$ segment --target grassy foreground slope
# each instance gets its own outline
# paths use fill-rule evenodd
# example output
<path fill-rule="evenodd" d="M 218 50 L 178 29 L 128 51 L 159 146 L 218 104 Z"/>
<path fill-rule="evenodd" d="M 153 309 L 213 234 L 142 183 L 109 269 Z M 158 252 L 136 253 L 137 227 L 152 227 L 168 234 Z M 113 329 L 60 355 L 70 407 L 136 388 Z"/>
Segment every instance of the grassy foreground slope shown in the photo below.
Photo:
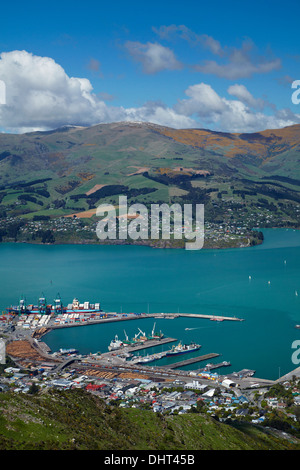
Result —
<path fill-rule="evenodd" d="M 276 437 L 271 433 L 247 424 L 237 427 L 221 423 L 205 415 L 194 413 L 177 416 L 162 416 L 147 410 L 121 409 L 116 406 L 107 406 L 101 399 L 81 390 L 72 390 L 63 392 L 53 391 L 37 396 L 21 394 L 0 393 L 0 450 L 67 450 L 71 449 L 86 450 L 277 450 L 300 449 L 300 445 Z"/>

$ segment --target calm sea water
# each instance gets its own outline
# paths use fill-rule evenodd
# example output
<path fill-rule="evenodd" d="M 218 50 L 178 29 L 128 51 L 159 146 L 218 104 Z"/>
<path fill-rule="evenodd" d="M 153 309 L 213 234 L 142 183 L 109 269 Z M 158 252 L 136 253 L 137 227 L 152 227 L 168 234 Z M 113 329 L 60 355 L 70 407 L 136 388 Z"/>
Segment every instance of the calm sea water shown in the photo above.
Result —
<path fill-rule="evenodd" d="M 53 331 L 44 338 L 53 351 L 61 347 L 75 347 L 82 353 L 106 351 L 109 343 L 116 333 L 121 340 L 126 333 L 131 339 L 139 329 L 149 334 L 156 321 L 156 329 L 183 342 L 197 341 L 202 345 L 201 354 L 214 352 L 222 355 L 211 362 L 230 361 L 233 366 L 218 371 L 225 373 L 247 368 L 256 370 L 256 376 L 273 379 L 297 367 L 292 361 L 292 342 L 300 337 L 300 331 L 293 327 L 300 322 L 300 232 L 294 230 L 266 229 L 264 244 L 253 248 L 190 251 L 166 249 L 152 249 L 147 247 L 66 245 L 51 246 L 16 244 L 0 244 L 0 309 L 18 302 L 20 296 L 25 295 L 28 302 L 36 303 L 42 292 L 51 303 L 59 292 L 64 303 L 70 303 L 75 296 L 81 301 L 100 301 L 105 311 L 132 312 L 175 312 L 198 313 L 235 316 L 246 320 L 242 322 L 213 322 L 208 320 L 191 318 L 140 320 L 70 328 Z M 165 359 L 156 364 L 165 364 L 172 359 Z M 146 352 L 158 352 L 160 347 Z M 200 362 L 198 367 L 206 365 Z"/>

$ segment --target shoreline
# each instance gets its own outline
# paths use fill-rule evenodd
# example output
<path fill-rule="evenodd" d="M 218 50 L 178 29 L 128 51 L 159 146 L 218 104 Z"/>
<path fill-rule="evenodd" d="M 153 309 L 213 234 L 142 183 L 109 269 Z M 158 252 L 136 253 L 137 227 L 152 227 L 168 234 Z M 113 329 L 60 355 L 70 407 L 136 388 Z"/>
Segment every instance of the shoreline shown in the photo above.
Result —
<path fill-rule="evenodd" d="M 150 314 L 142 317 L 134 318 L 135 317 L 127 318 L 122 318 L 94 320 L 88 323 L 67 324 L 65 325 L 45 327 L 45 331 L 41 335 L 35 336 L 36 329 L 32 334 L 28 331 L 29 334 L 24 336 L 23 341 L 27 341 L 34 350 L 43 357 L 44 360 L 49 360 L 61 363 L 65 362 L 63 358 L 57 358 L 53 359 L 52 355 L 47 354 L 51 350 L 44 338 L 42 343 L 48 348 L 48 352 L 44 351 L 42 347 L 40 347 L 39 342 L 41 338 L 45 336 L 53 330 L 64 328 L 90 326 L 101 323 L 115 321 L 136 320 L 140 318 L 150 318 L 156 314 Z M 264 387 L 289 380 L 294 376 L 300 377 L 300 367 L 296 367 L 296 368 L 286 373 L 277 379 L 273 379 L 257 377 L 246 378 L 258 386 Z M 122 347 L 117 351 L 110 351 L 100 354 L 106 357 L 115 356 L 118 352 L 122 354 Z M 18 357 L 16 361 L 26 360 L 26 357 Z M 143 349 L 148 346 L 139 345 L 139 349 Z M 147 368 L 147 364 L 141 364 L 142 368 Z M 164 366 L 161 366 L 161 372 L 164 373 Z M 231 318 L 237 321 L 244 321 L 240 319 Z M 138 370 L 138 363 L 133 366 Z M 226 377 L 226 373 L 225 375 L 220 374 L 220 377 Z M 7 343 L 16 342 L 16 340 L 12 340 Z M 189 375 L 190 370 L 185 372 Z M 152 366 L 148 366 L 150 371 L 151 367 Z M 120 366 L 124 366 L 123 362 Z M 115 363 L 114 367 L 118 367 Z M 184 369 L 180 372 L 184 373 Z M 92 360 L 91 365 L 94 365 Z M 160 368 L 160 365 L 155 367 Z"/>
<path fill-rule="evenodd" d="M 61 361 L 62 359 L 57 358 L 53 359 L 51 349 L 47 343 L 47 339 L 45 338 L 50 331 L 66 328 L 89 326 L 100 324 L 142 319 L 157 318 L 195 317 L 194 318 L 224 321 L 243 321 L 245 320 L 235 317 L 225 317 L 213 315 L 180 313 L 173 314 L 171 313 L 151 313 L 147 314 L 116 314 L 119 316 L 98 319 L 88 320 L 81 322 L 63 323 L 65 324 L 57 325 L 51 324 L 44 327 L 38 327 L 33 330 L 29 328 L 23 331 L 20 327 L 18 335 L 20 339 L 14 339 L 14 335 L 9 335 L 10 338 L 7 344 L 14 343 L 18 343 L 18 341 L 28 342 L 34 350 L 44 358 L 44 360 L 57 360 Z M 273 379 L 256 377 L 251 378 L 252 382 L 258 385 L 264 386 L 267 384 L 276 384 L 291 379 L 294 375 L 300 377 L 300 367 L 296 367 L 296 368 L 286 373 L 277 379 Z M 107 352 L 101 354 L 105 356 L 115 356 L 117 352 L 115 351 Z M 26 356 L 22 357 L 18 357 L 16 362 L 29 359 Z M 41 344 L 45 345 L 48 350 L 47 353 L 42 346 Z M 147 367 L 147 365 L 143 363 L 143 367 Z M 12 358 L 14 361 L 14 357 L 8 353 Z M 118 351 L 122 353 L 122 348 Z M 22 330 L 22 336 L 19 335 Z M 140 348 L 145 347 L 141 345 Z"/>
<path fill-rule="evenodd" d="M 135 241 L 131 242 L 120 240 L 107 241 L 91 240 L 83 240 L 61 241 L 56 241 L 52 243 L 44 243 L 40 241 L 16 240 L 11 240 L 7 241 L 2 241 L 0 245 L 13 244 L 39 245 L 44 246 L 52 246 L 75 245 L 107 246 L 142 246 L 151 248 L 156 249 L 172 249 L 185 250 L 185 242 L 182 242 L 182 246 L 177 246 L 172 243 L 168 240 L 158 240 L 163 243 L 149 243 L 152 241 Z M 255 244 L 252 246 L 249 237 L 247 244 L 243 244 L 228 246 L 220 246 L 216 245 L 210 246 L 203 246 L 200 250 L 221 250 L 241 248 L 251 248 L 263 244 L 264 240 L 257 240 Z M 191 251 L 200 251 L 198 250 L 188 250 Z"/>

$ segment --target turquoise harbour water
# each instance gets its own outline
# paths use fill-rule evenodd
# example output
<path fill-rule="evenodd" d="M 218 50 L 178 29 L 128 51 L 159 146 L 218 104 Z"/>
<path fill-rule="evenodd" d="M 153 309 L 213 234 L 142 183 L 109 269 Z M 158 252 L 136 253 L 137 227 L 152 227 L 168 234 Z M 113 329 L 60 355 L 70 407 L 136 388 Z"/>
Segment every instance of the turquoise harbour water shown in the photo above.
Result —
<path fill-rule="evenodd" d="M 103 310 L 121 312 L 172 312 L 213 314 L 243 318 L 243 322 L 213 322 L 208 320 L 191 318 L 165 319 L 147 319 L 69 328 L 50 332 L 43 338 L 53 351 L 62 348 L 75 347 L 82 353 L 106 351 L 110 341 L 117 334 L 120 339 L 124 339 L 124 328 L 130 339 L 138 332 L 138 328 L 147 333 L 151 332 L 154 322 L 158 330 L 185 343 L 196 341 L 203 346 L 196 354 L 217 353 L 221 356 L 209 362 L 231 361 L 232 366 L 217 370 L 222 374 L 247 368 L 256 370 L 255 376 L 273 380 L 297 367 L 292 361 L 292 343 L 300 337 L 300 330 L 295 329 L 295 324 L 300 323 L 300 232 L 295 230 L 275 229 L 265 229 L 265 242 L 258 247 L 223 250 L 205 250 L 193 251 L 127 246 L 52 245 L 0 244 L 0 309 L 4 310 L 9 305 L 17 303 L 21 295 L 26 295 L 27 302 L 35 303 L 43 292 L 50 304 L 59 292 L 64 303 L 70 303 L 76 296 L 81 301 L 101 302 Z M 167 358 L 156 363 L 163 365 L 175 360 Z M 150 354 L 162 350 L 161 346 L 145 352 Z M 196 367 L 204 367 L 206 363 L 198 363 Z M 194 365 L 185 369 L 195 369 Z M 165 350 L 172 346 L 166 345 Z"/>

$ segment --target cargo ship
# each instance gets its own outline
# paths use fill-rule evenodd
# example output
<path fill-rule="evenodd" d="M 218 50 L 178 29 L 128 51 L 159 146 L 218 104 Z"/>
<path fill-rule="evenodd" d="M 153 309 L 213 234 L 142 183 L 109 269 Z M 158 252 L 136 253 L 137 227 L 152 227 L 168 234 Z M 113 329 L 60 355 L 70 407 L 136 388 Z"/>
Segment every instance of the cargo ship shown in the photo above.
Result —
<path fill-rule="evenodd" d="M 115 337 L 110 343 L 108 347 L 108 350 L 111 351 L 117 350 L 123 347 L 124 345 L 124 344 L 120 339 L 119 341 L 117 334 Z"/>
<path fill-rule="evenodd" d="M 95 303 L 93 304 L 87 301 L 80 303 L 77 298 L 74 298 L 72 303 L 64 307 L 62 301 L 58 293 L 56 298 L 52 304 L 48 304 L 44 295 L 39 298 L 37 305 L 31 304 L 27 304 L 25 297 L 21 297 L 18 305 L 9 307 L 6 309 L 7 313 L 14 314 L 27 314 L 44 314 L 49 315 L 54 314 L 77 313 L 94 314 L 102 312 L 100 305 L 100 303 Z"/>
<path fill-rule="evenodd" d="M 161 331 L 156 333 L 155 328 L 155 324 L 156 326 L 155 322 L 152 331 L 151 335 L 146 336 L 145 332 L 144 332 L 138 328 L 139 332 L 136 334 L 132 340 L 129 340 L 125 330 L 124 329 L 125 339 L 123 340 L 119 340 L 118 336 L 116 335 L 114 339 L 109 343 L 108 350 L 111 351 L 116 350 L 126 346 L 132 345 L 138 343 L 142 343 L 149 340 L 158 340 L 163 339 L 164 335 Z"/>
<path fill-rule="evenodd" d="M 159 332 L 155 332 L 155 324 L 156 326 L 155 322 L 152 331 L 150 335 L 148 335 L 139 328 L 138 327 L 139 333 L 136 334 L 132 341 L 135 342 L 144 342 L 148 340 L 159 340 L 163 338 L 164 336 L 164 335 L 161 331 Z"/>
<path fill-rule="evenodd" d="M 191 352 L 199 350 L 201 347 L 202 346 L 193 342 L 188 345 L 184 344 L 183 346 L 181 342 L 177 345 L 172 347 L 172 349 L 168 352 L 167 352 L 166 356 L 170 356 L 182 354 Z"/>
<path fill-rule="evenodd" d="M 146 338 L 150 339 L 154 339 L 159 340 L 163 338 L 164 338 L 164 334 L 160 331 L 159 332 L 155 331 L 155 329 L 156 323 L 154 323 L 151 335 Z"/>

